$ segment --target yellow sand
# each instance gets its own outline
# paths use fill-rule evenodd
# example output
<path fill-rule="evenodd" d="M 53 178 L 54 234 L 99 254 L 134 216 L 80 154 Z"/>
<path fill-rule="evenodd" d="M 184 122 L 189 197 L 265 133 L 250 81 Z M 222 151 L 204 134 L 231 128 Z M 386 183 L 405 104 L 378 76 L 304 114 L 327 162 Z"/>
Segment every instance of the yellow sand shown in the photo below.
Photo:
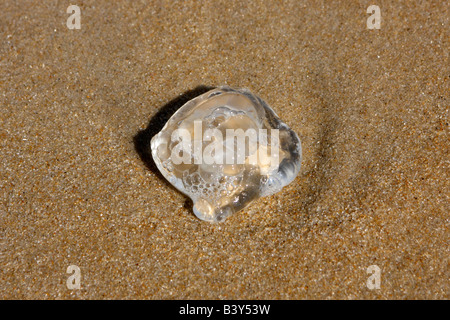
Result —
<path fill-rule="evenodd" d="M 449 299 L 449 75 L 449 5 L 444 1 L 239 1 L 62 1 L 4 1 L 0 3 L 0 299 L 43 299 L 245 299 Z M 245 87 L 264 99 L 302 139 L 303 155 L 302 169 L 297 179 L 280 193 L 260 200 L 219 225 L 201 222 L 192 213 L 192 205 L 158 173 L 148 154 L 149 141 L 172 112 L 187 100 L 215 86 L 226 84 L 233 87 Z M 367 30 L 367 6 L 377 3 L 381 9 L 381 30 Z M 81 30 L 70 30 L 66 25 L 68 4 L 78 4 L 81 10 Z M 81 271 L 81 289 L 67 289 L 68 265 L 77 265 Z M 381 269 L 380 289 L 367 289 L 367 268 L 375 264 Z"/>

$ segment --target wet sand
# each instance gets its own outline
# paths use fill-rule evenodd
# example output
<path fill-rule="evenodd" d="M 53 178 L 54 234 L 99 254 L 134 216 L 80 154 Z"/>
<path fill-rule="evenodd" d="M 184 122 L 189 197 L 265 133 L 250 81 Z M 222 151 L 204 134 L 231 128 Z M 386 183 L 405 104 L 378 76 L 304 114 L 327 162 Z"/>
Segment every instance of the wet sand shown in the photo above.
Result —
<path fill-rule="evenodd" d="M 0 1 L 0 266 L 0 299 L 448 299 L 449 293 L 449 76 L 449 6 L 443 1 L 378 1 L 382 17 L 380 30 L 367 30 L 369 1 L 213 1 L 76 1 L 81 10 L 81 30 L 66 27 L 68 1 L 10 1 Z M 301 138 L 303 151 L 302 169 L 297 179 L 278 194 L 260 199 L 219 225 L 202 222 L 193 215 L 190 202 L 159 175 L 149 155 L 149 140 L 182 103 L 214 86 L 246 87 L 264 99 Z M 67 266 L 76 265 L 81 271 L 80 290 L 67 288 Z M 367 268 L 373 264 L 380 268 L 380 289 L 369 289 Z"/>

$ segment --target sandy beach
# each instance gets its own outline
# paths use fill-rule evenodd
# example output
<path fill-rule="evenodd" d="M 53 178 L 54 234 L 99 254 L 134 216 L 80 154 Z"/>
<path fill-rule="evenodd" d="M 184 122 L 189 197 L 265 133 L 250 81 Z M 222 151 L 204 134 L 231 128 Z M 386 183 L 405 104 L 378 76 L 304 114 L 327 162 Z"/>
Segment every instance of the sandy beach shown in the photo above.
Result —
<path fill-rule="evenodd" d="M 450 146 L 449 131 L 450 53 L 449 5 L 444 1 L 194 1 L 9 1 L 0 1 L 0 299 L 449 299 L 449 244 Z M 302 168 L 297 178 L 281 192 L 258 200 L 220 224 L 212 224 L 197 219 L 192 212 L 192 203 L 166 181 L 158 171 L 150 155 L 150 140 L 178 108 L 190 99 L 220 85 L 248 89 L 265 100 L 301 138 L 303 151 Z M 69 29 L 67 9 L 72 3 L 80 8 L 80 29 Z M 381 20 L 380 29 L 368 29 L 369 5 L 379 5 Z M 78 267 L 80 289 L 68 287 L 68 266 Z M 376 274 L 379 288 L 367 286 Z"/>

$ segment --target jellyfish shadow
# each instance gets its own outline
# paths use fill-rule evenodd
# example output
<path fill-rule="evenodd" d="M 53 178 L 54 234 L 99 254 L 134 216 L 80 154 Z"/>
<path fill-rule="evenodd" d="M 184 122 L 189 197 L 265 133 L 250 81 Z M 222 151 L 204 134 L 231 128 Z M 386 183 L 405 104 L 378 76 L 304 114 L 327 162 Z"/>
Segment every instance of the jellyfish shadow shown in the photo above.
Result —
<path fill-rule="evenodd" d="M 174 189 L 175 189 L 163 176 L 157 167 L 152 157 L 150 143 L 153 136 L 160 132 L 170 117 L 188 101 L 210 90 L 214 89 L 214 87 L 206 86 L 201 85 L 191 90 L 186 91 L 181 95 L 162 106 L 150 120 L 149 123 L 145 129 L 138 132 L 133 139 L 135 149 L 141 159 L 148 169 L 161 179 L 167 185 Z"/>

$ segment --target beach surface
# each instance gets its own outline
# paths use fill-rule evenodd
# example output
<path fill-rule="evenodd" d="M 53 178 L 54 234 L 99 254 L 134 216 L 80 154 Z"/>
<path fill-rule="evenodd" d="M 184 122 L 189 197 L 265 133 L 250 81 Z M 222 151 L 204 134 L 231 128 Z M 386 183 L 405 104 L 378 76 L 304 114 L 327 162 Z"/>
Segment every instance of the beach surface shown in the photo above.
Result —
<path fill-rule="evenodd" d="M 449 132 L 450 52 L 449 5 L 444 1 L 159 1 L 0 1 L 0 299 L 449 299 L 449 243 L 450 147 Z M 220 85 L 248 89 L 266 101 L 301 138 L 303 151 L 302 168 L 297 178 L 280 193 L 259 199 L 218 225 L 201 221 L 192 214 L 192 203 L 168 183 L 157 170 L 151 158 L 149 141 L 176 109 L 190 99 Z M 380 29 L 368 29 L 368 19 L 377 12 L 366 13 L 371 4 L 380 6 Z M 80 8 L 80 29 L 70 29 L 66 24 L 74 12 L 66 10 L 73 3 Z"/>

